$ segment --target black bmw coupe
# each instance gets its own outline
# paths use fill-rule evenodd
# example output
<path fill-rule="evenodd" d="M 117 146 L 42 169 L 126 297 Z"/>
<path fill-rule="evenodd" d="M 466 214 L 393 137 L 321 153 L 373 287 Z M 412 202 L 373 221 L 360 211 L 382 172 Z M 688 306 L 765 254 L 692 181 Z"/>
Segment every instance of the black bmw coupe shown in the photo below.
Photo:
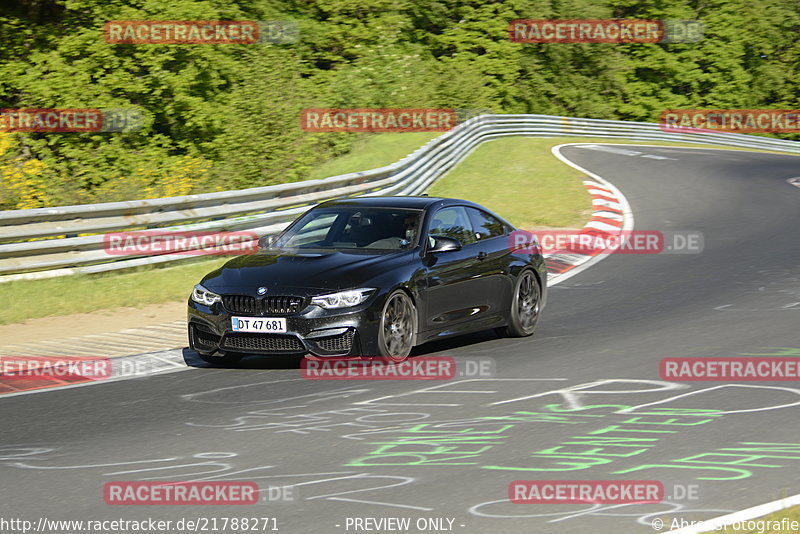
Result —
<path fill-rule="evenodd" d="M 189 346 L 208 362 L 233 365 L 244 355 L 305 354 L 313 358 L 340 357 L 383 357 L 399 362 L 406 358 L 413 347 L 432 340 L 492 328 L 504 336 L 528 336 L 533 334 L 546 300 L 547 276 L 543 257 L 537 253 L 515 251 L 508 241 L 514 226 L 479 205 L 464 200 L 424 197 L 365 197 L 328 201 L 309 210 L 279 235 L 263 239 L 258 253 L 236 257 L 205 277 L 195 286 L 188 303 Z"/>

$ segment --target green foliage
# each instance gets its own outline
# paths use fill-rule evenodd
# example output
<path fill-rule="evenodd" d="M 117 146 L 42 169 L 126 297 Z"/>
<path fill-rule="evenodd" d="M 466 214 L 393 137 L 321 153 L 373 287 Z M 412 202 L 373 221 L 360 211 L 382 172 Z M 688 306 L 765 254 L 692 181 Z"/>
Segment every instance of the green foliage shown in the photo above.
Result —
<path fill-rule="evenodd" d="M 123 133 L 19 133 L 2 157 L 7 169 L 37 168 L 35 174 L 15 174 L 14 188 L 0 193 L 0 208 L 91 202 L 265 185 L 308 178 L 324 162 L 349 151 L 358 137 L 352 134 L 303 132 L 299 124 L 299 111 L 309 107 L 435 107 L 485 109 L 509 113 L 545 113 L 600 118 L 655 121 L 663 109 L 685 107 L 799 108 L 800 13 L 795 0 L 556 0 L 281 0 L 20 0 L 0 13 L 0 108 L 46 107 L 137 108 L 144 114 L 144 127 L 139 131 Z M 582 18 L 698 19 L 705 23 L 705 39 L 695 44 L 519 44 L 508 40 L 508 21 L 519 18 Z M 109 20 L 293 20 L 300 26 L 300 41 L 290 44 L 110 45 L 103 40 L 101 28 Z"/>

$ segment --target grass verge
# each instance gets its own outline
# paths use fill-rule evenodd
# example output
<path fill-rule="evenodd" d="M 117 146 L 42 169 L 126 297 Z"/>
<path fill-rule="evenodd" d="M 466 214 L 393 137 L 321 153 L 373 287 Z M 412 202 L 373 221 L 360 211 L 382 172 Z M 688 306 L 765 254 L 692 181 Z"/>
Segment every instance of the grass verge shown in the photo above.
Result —
<path fill-rule="evenodd" d="M 581 227 L 591 216 L 591 200 L 581 181 L 582 174 L 558 160 L 550 152 L 551 147 L 567 141 L 562 139 L 540 138 L 519 138 L 511 137 L 494 140 L 478 146 L 471 155 L 429 188 L 428 193 L 433 196 L 454 197 L 477 202 L 496 212 L 520 228 L 547 227 Z"/>
<path fill-rule="evenodd" d="M 133 272 L 67 276 L 40 280 L 23 280 L 0 284 L 0 301 L 12 304 L 0 307 L 0 324 L 16 323 L 33 318 L 63 315 L 124 307 L 142 307 L 149 304 L 183 300 L 187 299 L 193 287 L 203 276 L 229 259 L 217 258 L 164 268 L 142 268 Z"/>

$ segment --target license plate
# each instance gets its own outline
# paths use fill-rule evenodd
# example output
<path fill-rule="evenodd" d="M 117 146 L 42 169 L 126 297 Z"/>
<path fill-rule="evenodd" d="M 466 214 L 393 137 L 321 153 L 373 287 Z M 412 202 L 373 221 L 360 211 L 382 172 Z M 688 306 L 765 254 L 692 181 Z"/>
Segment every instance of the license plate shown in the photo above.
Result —
<path fill-rule="evenodd" d="M 232 331 L 243 332 L 278 333 L 285 333 L 287 330 L 286 318 L 270 318 L 248 317 L 231 317 Z"/>

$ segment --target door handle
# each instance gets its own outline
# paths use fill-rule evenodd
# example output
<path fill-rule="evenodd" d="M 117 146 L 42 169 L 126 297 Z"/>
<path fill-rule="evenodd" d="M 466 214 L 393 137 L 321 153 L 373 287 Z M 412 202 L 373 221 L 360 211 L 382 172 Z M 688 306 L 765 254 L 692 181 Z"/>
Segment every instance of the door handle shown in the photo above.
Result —
<path fill-rule="evenodd" d="M 478 251 L 477 258 L 479 260 L 483 260 L 487 258 L 488 254 L 484 251 L 480 251 L 479 253 Z"/>

